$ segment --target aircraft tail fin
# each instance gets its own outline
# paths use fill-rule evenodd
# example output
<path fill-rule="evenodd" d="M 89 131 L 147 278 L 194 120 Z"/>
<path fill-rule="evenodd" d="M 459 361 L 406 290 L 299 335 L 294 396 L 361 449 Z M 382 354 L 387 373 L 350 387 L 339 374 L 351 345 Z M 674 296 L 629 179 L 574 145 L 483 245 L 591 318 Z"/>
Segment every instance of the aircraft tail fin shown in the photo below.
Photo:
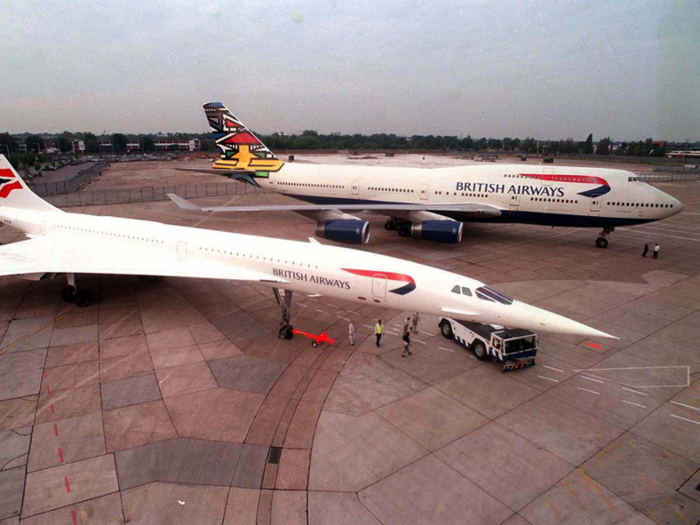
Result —
<path fill-rule="evenodd" d="M 262 142 L 258 137 L 254 134 L 220 102 L 212 102 L 203 105 L 205 113 L 221 156 L 212 166 L 216 169 L 227 170 L 226 176 L 243 179 L 255 185 L 254 178 L 259 177 L 268 177 L 270 172 L 275 172 L 281 169 L 284 163 L 277 158 Z"/>
<path fill-rule="evenodd" d="M 19 175 L 4 155 L 0 155 L 0 207 L 32 210 L 41 211 L 60 211 L 31 191 L 25 182 Z"/>

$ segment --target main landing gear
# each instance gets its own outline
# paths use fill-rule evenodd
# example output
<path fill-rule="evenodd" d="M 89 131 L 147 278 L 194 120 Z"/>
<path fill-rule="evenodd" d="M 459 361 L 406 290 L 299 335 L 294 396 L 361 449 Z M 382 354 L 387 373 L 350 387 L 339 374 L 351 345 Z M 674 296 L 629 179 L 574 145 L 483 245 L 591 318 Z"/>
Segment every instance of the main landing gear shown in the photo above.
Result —
<path fill-rule="evenodd" d="M 75 281 L 75 274 L 69 273 L 71 274 L 66 274 L 67 285 L 62 292 L 62 298 L 65 303 L 73 303 L 80 307 L 84 307 L 93 304 L 94 300 L 92 294 L 89 290 L 78 290 Z"/>
<path fill-rule="evenodd" d="M 385 229 L 388 231 L 397 231 L 400 237 L 409 237 L 411 234 L 411 221 L 402 220 L 396 217 L 390 217 L 385 224 Z"/>
<path fill-rule="evenodd" d="M 278 335 L 279 339 L 292 339 L 293 335 L 293 327 L 291 324 L 291 315 L 292 291 L 277 288 L 273 288 L 274 295 L 278 305 L 280 305 L 282 313 L 282 318 Z"/>
<path fill-rule="evenodd" d="M 601 248 L 607 248 L 609 243 L 607 238 L 610 233 L 614 231 L 614 227 L 605 227 L 600 233 L 598 238 L 596 240 L 596 247 Z"/>

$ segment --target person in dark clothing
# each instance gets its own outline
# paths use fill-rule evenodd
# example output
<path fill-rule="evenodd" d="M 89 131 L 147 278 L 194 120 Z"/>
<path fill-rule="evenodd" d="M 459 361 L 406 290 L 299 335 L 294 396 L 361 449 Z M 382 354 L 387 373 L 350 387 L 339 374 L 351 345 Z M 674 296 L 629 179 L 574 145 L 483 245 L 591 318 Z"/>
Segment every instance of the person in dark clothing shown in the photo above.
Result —
<path fill-rule="evenodd" d="M 641 253 L 642 257 L 646 257 L 647 254 L 649 250 L 649 245 L 647 242 L 644 247 L 644 249 L 642 255 Z"/>
<path fill-rule="evenodd" d="M 656 243 L 654 248 L 653 251 L 653 259 L 658 259 L 658 255 L 660 250 L 660 248 L 658 243 Z"/>

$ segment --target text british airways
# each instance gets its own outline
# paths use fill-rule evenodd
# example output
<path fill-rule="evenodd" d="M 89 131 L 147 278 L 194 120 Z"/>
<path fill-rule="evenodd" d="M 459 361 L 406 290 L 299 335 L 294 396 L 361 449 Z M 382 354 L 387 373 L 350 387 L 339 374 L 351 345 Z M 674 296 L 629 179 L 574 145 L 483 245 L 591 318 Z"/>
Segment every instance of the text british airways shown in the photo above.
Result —
<path fill-rule="evenodd" d="M 521 195 L 556 197 L 564 197 L 564 189 L 559 186 L 542 186 L 520 185 L 510 185 L 490 183 L 456 182 L 456 191 L 464 192 L 485 193 L 495 194 L 502 193 Z"/>

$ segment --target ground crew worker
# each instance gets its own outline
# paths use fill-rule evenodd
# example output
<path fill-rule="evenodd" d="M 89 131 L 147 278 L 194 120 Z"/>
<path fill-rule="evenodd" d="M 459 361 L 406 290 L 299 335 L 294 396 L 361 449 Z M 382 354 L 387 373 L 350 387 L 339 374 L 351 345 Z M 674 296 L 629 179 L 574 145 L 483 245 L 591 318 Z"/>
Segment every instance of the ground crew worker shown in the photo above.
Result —
<path fill-rule="evenodd" d="M 420 322 L 420 317 L 418 312 L 415 312 L 412 317 L 412 326 L 413 332 L 417 333 L 417 328 L 419 320 Z"/>
<path fill-rule="evenodd" d="M 655 246 L 653 252 L 653 259 L 658 259 L 658 255 L 660 250 L 660 248 L 658 243 L 655 243 Z"/>
<path fill-rule="evenodd" d="M 646 257 L 647 254 L 649 250 L 649 245 L 650 244 L 646 243 L 643 250 L 642 257 Z"/>
<path fill-rule="evenodd" d="M 348 327 L 349 333 L 349 338 L 350 344 L 354 346 L 355 345 L 356 331 L 356 326 L 354 322 L 355 321 L 350 321 L 349 328 Z"/>
<path fill-rule="evenodd" d="M 380 345 L 380 341 L 383 334 L 384 328 L 384 326 L 380 318 L 375 326 L 376 346 L 379 347 Z"/>
<path fill-rule="evenodd" d="M 406 355 L 411 355 L 412 353 L 410 350 L 410 331 L 409 324 L 411 320 L 411 317 L 407 317 L 404 324 L 403 334 L 402 337 L 404 345 L 404 352 L 402 353 L 402 357 L 406 357 Z"/>
<path fill-rule="evenodd" d="M 403 325 L 402 334 L 402 335 L 409 331 L 410 319 L 410 317 L 407 317 L 404 321 Z"/>

